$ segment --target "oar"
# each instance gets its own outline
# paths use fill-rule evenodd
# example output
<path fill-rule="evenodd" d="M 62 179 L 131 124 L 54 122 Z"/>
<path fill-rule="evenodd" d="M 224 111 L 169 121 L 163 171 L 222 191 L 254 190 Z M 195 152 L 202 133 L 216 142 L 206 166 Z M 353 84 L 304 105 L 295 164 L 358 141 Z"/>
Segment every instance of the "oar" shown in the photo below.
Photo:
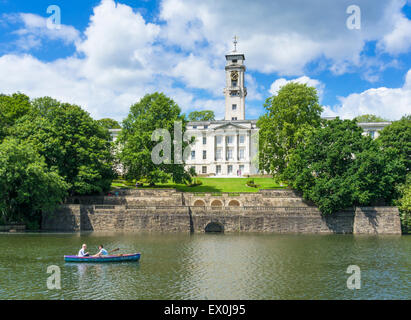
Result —
<path fill-rule="evenodd" d="M 112 253 L 120 250 L 121 249 L 117 248 L 115 249 L 114 249 L 110 251 L 109 252 L 110 255 Z"/>

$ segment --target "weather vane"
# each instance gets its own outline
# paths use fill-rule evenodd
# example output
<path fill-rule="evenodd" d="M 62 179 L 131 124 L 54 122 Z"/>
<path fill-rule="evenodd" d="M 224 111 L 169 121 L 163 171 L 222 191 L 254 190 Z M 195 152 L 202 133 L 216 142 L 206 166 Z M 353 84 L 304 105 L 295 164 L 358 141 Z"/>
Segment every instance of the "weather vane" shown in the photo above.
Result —
<path fill-rule="evenodd" d="M 237 50 L 238 37 L 235 35 L 233 39 L 234 41 L 233 40 L 234 46 L 234 52 L 238 51 Z"/>

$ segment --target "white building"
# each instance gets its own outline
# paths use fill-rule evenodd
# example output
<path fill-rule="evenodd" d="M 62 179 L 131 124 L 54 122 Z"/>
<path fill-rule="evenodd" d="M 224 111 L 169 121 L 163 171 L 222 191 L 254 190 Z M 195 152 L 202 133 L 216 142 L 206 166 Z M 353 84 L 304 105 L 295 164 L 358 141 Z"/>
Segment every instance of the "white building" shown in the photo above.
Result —
<path fill-rule="evenodd" d="M 225 119 L 220 121 L 189 122 L 187 126 L 187 134 L 195 138 L 189 157 L 186 161 L 187 168 L 194 167 L 197 174 L 201 175 L 216 176 L 240 176 L 258 174 L 258 129 L 256 125 L 257 120 L 245 120 L 245 100 L 247 93 L 244 74 L 246 70 L 244 62 L 245 58 L 244 54 L 236 52 L 236 40 L 235 43 L 234 51 L 226 55 L 226 65 L 225 70 L 226 86 L 224 90 L 225 100 Z"/>

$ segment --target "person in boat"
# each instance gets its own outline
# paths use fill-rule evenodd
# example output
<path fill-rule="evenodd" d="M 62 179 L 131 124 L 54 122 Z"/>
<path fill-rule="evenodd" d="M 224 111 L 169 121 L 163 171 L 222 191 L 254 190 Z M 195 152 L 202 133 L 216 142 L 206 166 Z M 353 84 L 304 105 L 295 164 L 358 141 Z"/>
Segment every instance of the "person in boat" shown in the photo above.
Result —
<path fill-rule="evenodd" d="M 106 249 L 104 249 L 103 245 L 99 245 L 99 252 L 96 254 L 92 256 L 95 257 L 99 257 L 103 256 L 108 255 L 108 253 Z"/>
<path fill-rule="evenodd" d="M 88 254 L 90 253 L 86 252 L 87 248 L 87 245 L 85 244 L 83 244 L 81 249 L 79 250 L 78 255 L 80 257 L 85 257 L 90 255 Z"/>

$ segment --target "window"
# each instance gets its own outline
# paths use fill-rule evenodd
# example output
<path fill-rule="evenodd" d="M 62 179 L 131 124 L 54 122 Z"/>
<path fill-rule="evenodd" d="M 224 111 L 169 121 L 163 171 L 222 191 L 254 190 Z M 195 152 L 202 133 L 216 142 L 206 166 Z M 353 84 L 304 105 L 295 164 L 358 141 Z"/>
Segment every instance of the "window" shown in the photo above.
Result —
<path fill-rule="evenodd" d="M 221 136 L 217 136 L 217 140 L 216 138 L 217 141 L 217 145 L 220 145 L 222 142 L 222 137 Z"/>
<path fill-rule="evenodd" d="M 203 158 L 204 160 L 207 159 L 207 154 L 206 156 L 207 151 L 205 150 L 203 150 Z"/>
<path fill-rule="evenodd" d="M 233 112 L 235 110 L 237 110 L 237 104 L 233 104 L 232 107 Z"/>
<path fill-rule="evenodd" d="M 222 149 L 220 148 L 216 150 L 216 159 L 218 160 L 222 160 Z"/>
<path fill-rule="evenodd" d="M 237 60 L 232 60 L 232 63 L 237 63 Z"/>
<path fill-rule="evenodd" d="M 227 136 L 227 144 L 233 144 L 233 136 Z"/>
<path fill-rule="evenodd" d="M 205 137 L 203 137 L 203 145 L 206 145 L 207 143 L 207 138 Z"/>
<path fill-rule="evenodd" d="M 202 173 L 205 174 L 207 173 L 207 166 L 202 166 Z"/>
<path fill-rule="evenodd" d="M 239 151 L 239 159 L 242 160 L 246 157 L 244 157 L 245 152 L 243 151 L 246 151 L 242 148 L 240 148 Z"/>
<path fill-rule="evenodd" d="M 237 81 L 232 81 L 232 87 L 237 87 Z"/>
<path fill-rule="evenodd" d="M 191 166 L 191 171 L 192 169 L 195 173 L 195 166 Z"/>
<path fill-rule="evenodd" d="M 241 176 L 244 172 L 244 165 L 240 165 L 239 168 L 240 174 Z"/>
<path fill-rule="evenodd" d="M 232 121 L 236 121 L 237 119 L 237 117 L 232 117 Z"/>
<path fill-rule="evenodd" d="M 233 166 L 232 165 L 228 165 L 227 170 L 228 168 L 227 172 L 228 170 L 228 174 L 232 174 L 233 170 Z"/>
<path fill-rule="evenodd" d="M 216 168 L 216 173 L 217 175 L 221 174 L 221 165 L 217 165 Z"/>
<path fill-rule="evenodd" d="M 372 139 L 376 138 L 375 137 L 375 131 L 370 131 L 369 134 Z"/>
<path fill-rule="evenodd" d="M 232 160 L 233 158 L 233 150 L 232 148 L 228 148 L 227 151 L 227 160 Z"/>
<path fill-rule="evenodd" d="M 235 91 L 231 91 L 230 94 L 232 96 L 239 96 L 239 92 Z"/>
<path fill-rule="evenodd" d="M 191 151 L 191 160 L 195 160 L 195 151 Z"/>
<path fill-rule="evenodd" d="M 195 125 L 194 124 L 193 129 L 197 129 L 197 126 Z"/>
<path fill-rule="evenodd" d="M 240 144 L 244 144 L 245 142 L 245 136 L 244 135 L 240 135 L 239 139 L 240 137 Z"/>
<path fill-rule="evenodd" d="M 204 125 L 204 129 L 208 129 L 208 125 Z"/>

